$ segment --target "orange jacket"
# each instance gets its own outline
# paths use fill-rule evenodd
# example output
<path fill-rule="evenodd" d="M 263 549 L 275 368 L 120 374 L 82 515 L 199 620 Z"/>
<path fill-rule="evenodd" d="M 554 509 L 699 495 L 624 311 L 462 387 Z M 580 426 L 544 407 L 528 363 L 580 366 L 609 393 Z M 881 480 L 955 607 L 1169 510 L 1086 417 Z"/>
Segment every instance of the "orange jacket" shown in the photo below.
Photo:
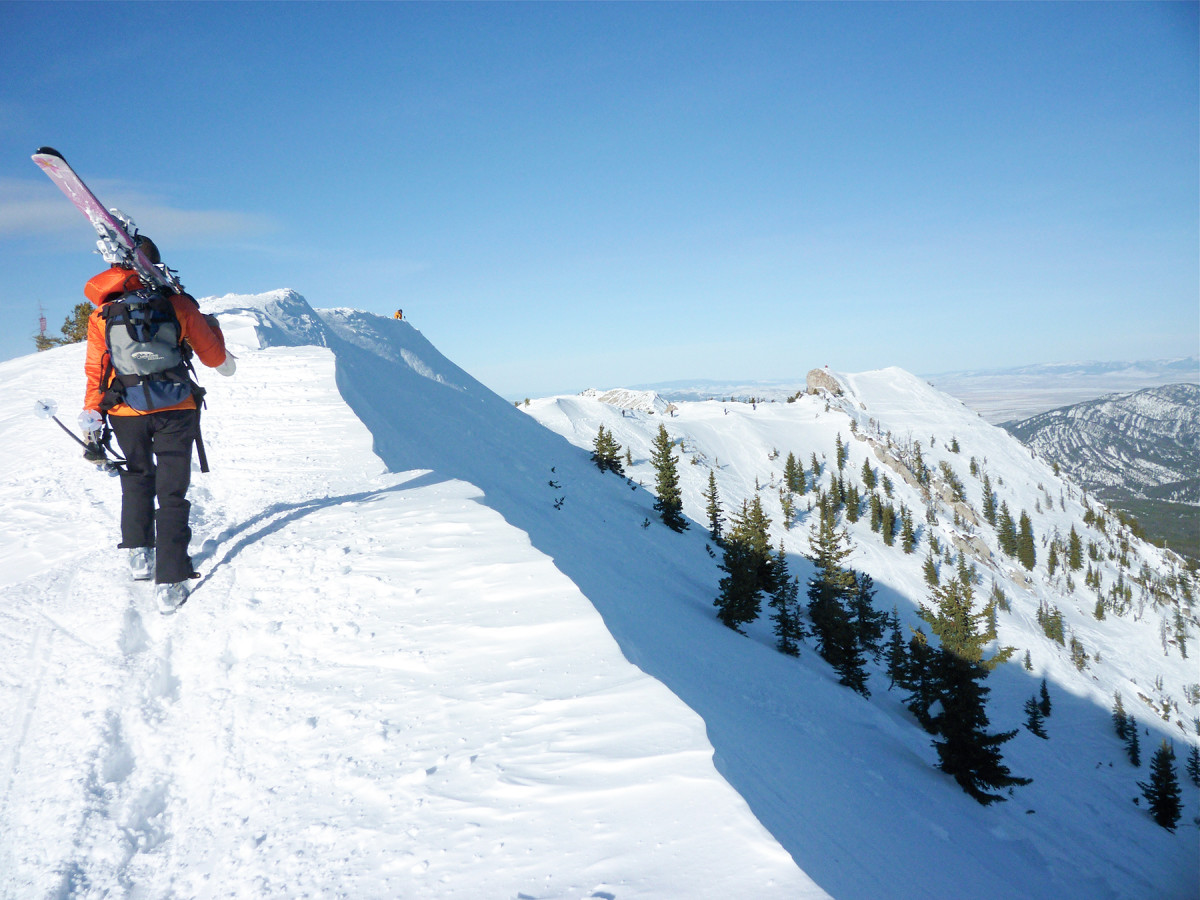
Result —
<path fill-rule="evenodd" d="M 102 395 L 109 385 L 101 383 L 101 379 L 108 366 L 108 352 L 105 334 L 105 322 L 99 310 L 106 303 L 129 291 L 140 289 L 143 285 L 135 272 L 115 266 L 94 277 L 86 284 L 84 293 L 98 308 L 89 316 L 85 369 L 87 384 L 83 409 L 99 411 Z M 170 300 L 179 323 L 181 340 L 186 340 L 202 363 L 210 368 L 221 365 L 226 359 L 224 339 L 219 327 L 211 326 L 191 298 L 177 293 Z M 125 416 L 147 414 L 119 403 L 109 411 L 109 415 Z M 189 398 L 165 409 L 196 409 L 194 398 Z"/>

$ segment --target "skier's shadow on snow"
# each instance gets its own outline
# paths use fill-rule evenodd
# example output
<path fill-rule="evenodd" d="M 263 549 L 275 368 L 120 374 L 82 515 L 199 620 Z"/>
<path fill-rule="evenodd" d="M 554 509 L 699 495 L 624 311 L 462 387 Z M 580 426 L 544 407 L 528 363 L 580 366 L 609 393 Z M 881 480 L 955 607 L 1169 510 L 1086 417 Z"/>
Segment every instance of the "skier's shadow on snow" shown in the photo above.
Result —
<path fill-rule="evenodd" d="M 227 564 L 248 546 L 314 512 L 346 504 L 366 502 L 388 494 L 423 487 L 444 481 L 445 477 L 427 472 L 389 487 L 338 496 L 315 498 L 297 503 L 279 503 L 271 506 L 244 522 L 226 529 L 215 537 L 206 540 L 202 548 L 193 558 L 194 565 L 207 569 L 192 587 L 193 592 L 209 581 L 213 574 Z M 206 565 L 218 548 L 237 538 L 211 565 Z"/>

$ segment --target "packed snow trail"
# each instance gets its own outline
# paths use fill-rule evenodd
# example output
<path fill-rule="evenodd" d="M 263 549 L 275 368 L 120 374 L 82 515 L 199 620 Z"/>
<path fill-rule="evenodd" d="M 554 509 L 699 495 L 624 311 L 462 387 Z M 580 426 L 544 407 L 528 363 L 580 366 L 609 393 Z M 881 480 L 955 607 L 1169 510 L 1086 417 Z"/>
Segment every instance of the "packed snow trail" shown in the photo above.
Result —
<path fill-rule="evenodd" d="M 254 347 L 247 314 L 225 323 L 240 369 L 231 381 L 211 379 L 204 430 L 213 472 L 193 479 L 193 554 L 203 577 L 184 609 L 169 619 L 156 613 L 149 585 L 130 583 L 116 543 L 119 486 L 81 460 L 66 437 L 32 416 L 33 402 L 55 384 L 63 407 L 81 392 L 82 346 L 65 348 L 0 366 L 12 389 L 0 408 L 5 457 L 0 476 L 0 711 L 6 724 L 0 742 L 0 897 L 523 897 L 823 896 L 714 770 L 702 721 L 659 684 L 626 662 L 590 603 L 523 535 L 482 502 L 477 487 L 423 469 L 389 473 L 371 450 L 371 435 L 347 409 L 334 384 L 334 356 L 322 346 Z"/>
<path fill-rule="evenodd" d="M 586 450 L 601 420 L 632 450 L 644 476 L 652 418 L 584 399 L 555 399 L 576 447 L 500 399 L 438 353 L 410 324 L 344 309 L 315 312 L 295 293 L 211 299 L 242 362 L 234 380 L 205 379 L 213 392 L 204 424 L 215 471 L 194 482 L 197 561 L 205 575 L 194 598 L 174 620 L 158 617 L 112 559 L 117 485 L 49 446 L 68 439 L 29 414 L 40 385 L 79 379 L 77 347 L 0 365 L 14 391 L 0 402 L 0 437 L 11 450 L 0 472 L 0 715 L 20 725 L 0 736 L 0 896 L 104 896 L 134 896 L 283 896 L 316 884 L 353 895 L 556 897 L 808 896 L 825 891 L 841 900 L 1022 897 L 1195 898 L 1195 834 L 1164 832 L 1130 801 L 1137 769 L 1099 765 L 1121 752 L 1087 677 L 1073 683 L 1053 652 L 1034 646 L 1056 693 L 1048 743 L 1023 733 L 1005 748 L 1016 773 L 1037 778 L 1010 801 L 984 810 L 937 769 L 929 741 L 895 700 L 853 696 L 807 646 L 797 661 L 775 652 L 764 620 L 744 638 L 718 624 L 711 606 L 719 573 L 700 525 L 680 536 L 657 524 L 650 493 L 594 468 Z M 772 450 L 828 448 L 847 417 L 814 401 L 723 415 L 718 404 L 689 404 L 667 427 L 701 429 L 687 457 L 720 456 L 720 474 L 751 491 Z M 882 372 L 856 381 L 924 430 L 927 412 L 958 429 L 966 411 L 923 399 L 918 382 Z M 880 569 L 878 606 L 911 611 L 922 592 L 919 562 L 898 564 L 863 541 L 860 558 Z M 1015 664 L 992 675 L 994 727 L 1018 727 L 1021 704 L 1037 683 Z M 697 511 L 703 465 L 683 466 L 686 505 Z M 1036 498 L 1024 461 L 1005 478 Z M 1104 649 L 1106 658 L 1143 656 L 1142 642 Z M 16 877 L 54 884 L 43 893 L 13 888 Z M 1161 663 L 1147 660 L 1135 673 L 1150 684 Z"/>

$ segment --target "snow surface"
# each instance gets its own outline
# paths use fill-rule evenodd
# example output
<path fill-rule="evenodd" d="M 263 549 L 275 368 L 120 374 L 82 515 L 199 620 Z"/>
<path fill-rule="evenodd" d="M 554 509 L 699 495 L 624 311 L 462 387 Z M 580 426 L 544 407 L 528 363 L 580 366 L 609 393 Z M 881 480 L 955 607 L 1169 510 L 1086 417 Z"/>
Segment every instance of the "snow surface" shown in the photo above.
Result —
<path fill-rule="evenodd" d="M 1097 624 L 1039 575 L 1025 592 L 1002 571 L 1015 611 L 1001 620 L 1001 639 L 1031 650 L 1036 672 L 1005 665 L 989 680 L 993 726 L 1017 727 L 1023 702 L 1046 676 L 1055 702 L 1047 742 L 1023 732 L 1004 749 L 1014 773 L 1036 778 L 1006 803 L 983 809 L 934 768 L 935 751 L 876 674 L 868 701 L 844 689 L 809 647 L 797 661 L 778 654 L 762 621 L 744 638 L 718 623 L 712 605 L 719 573 L 700 525 L 679 536 L 656 522 L 650 492 L 590 465 L 589 446 L 601 421 L 634 453 L 633 478 L 649 483 L 649 443 L 660 421 L 684 443 L 685 511 L 702 520 L 701 488 L 714 465 L 726 505 L 780 480 L 784 453 L 828 455 L 853 417 L 863 432 L 957 435 L 964 454 L 926 448 L 929 463 L 980 455 L 1020 510 L 1048 492 L 1067 499 L 1037 527 L 1062 527 L 1082 513 L 1079 497 L 1002 431 L 898 369 L 841 378 L 850 392 L 828 410 L 817 396 L 789 404 L 681 404 L 674 414 L 617 408 L 592 397 L 547 398 L 515 409 L 443 357 L 411 324 L 347 309 L 314 311 L 295 292 L 202 300 L 220 319 L 240 364 L 232 380 L 205 371 L 204 435 L 213 472 L 193 477 L 193 554 L 204 578 L 176 617 L 158 616 L 148 586 L 130 583 L 116 551 L 119 486 L 86 464 L 55 424 L 33 417 L 34 400 L 55 396 L 69 425 L 83 392 L 80 345 L 0 363 L 8 388 L 0 402 L 0 723 L 0 897 L 548 897 L 1125 898 L 1197 896 L 1196 795 L 1189 786 L 1179 832 L 1164 832 L 1132 800 L 1147 770 L 1130 768 L 1107 720 L 1112 691 L 1119 687 L 1145 727 L 1144 757 L 1164 734 L 1186 749 L 1179 725 L 1149 716 L 1132 691 L 1167 700 L 1198 679 L 1193 665 L 1160 647 L 1156 613 Z M 857 531 L 855 564 L 876 576 L 882 605 L 914 623 L 921 564 Z M 1072 628 L 1104 659 L 1081 675 L 1031 622 L 1040 596 L 1059 601 Z M 802 578 L 803 522 L 783 533 Z M 850 439 L 851 467 L 860 467 L 870 445 Z"/>
<path fill-rule="evenodd" d="M 32 417 L 34 399 L 57 393 L 69 423 L 83 390 L 81 344 L 2 364 L 9 390 L 0 414 L 4 448 L 0 561 L 0 887 L 3 897 L 513 897 L 822 896 L 714 768 L 702 720 L 659 683 L 626 661 L 587 597 L 520 531 L 482 501 L 479 488 L 438 466 L 390 471 L 372 449 L 372 433 L 344 402 L 337 384 L 375 398 L 376 408 L 415 440 L 457 425 L 440 419 L 428 388 L 472 389 L 468 403 L 488 405 L 478 385 L 446 363 L 406 325 L 341 311 L 326 314 L 337 330 L 359 327 L 404 363 L 372 356 L 386 380 L 358 381 L 324 345 L 326 328 L 296 294 L 216 300 L 240 366 L 232 380 L 206 373 L 209 407 L 202 421 L 212 473 L 193 479 L 193 553 L 204 578 L 177 617 L 156 613 L 149 586 L 130 583 L 116 543 L 119 485 L 81 460 L 55 425 Z M 520 431 L 542 430 L 497 400 Z"/>

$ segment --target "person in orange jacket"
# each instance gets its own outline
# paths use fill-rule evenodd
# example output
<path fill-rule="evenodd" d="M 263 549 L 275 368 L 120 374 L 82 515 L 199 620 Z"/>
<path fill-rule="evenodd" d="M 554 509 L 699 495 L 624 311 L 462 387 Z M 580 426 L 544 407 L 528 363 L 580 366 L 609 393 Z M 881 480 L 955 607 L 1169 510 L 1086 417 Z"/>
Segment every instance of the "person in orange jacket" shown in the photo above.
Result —
<path fill-rule="evenodd" d="M 185 363 L 189 348 L 202 363 L 224 375 L 232 375 L 236 365 L 215 318 L 201 314 L 194 298 L 183 293 L 155 295 L 161 321 L 153 341 L 131 343 L 128 312 L 122 318 L 122 300 L 137 299 L 144 286 L 134 271 L 116 265 L 89 280 L 84 293 L 97 307 L 89 317 L 85 369 L 87 385 L 80 425 L 90 443 L 100 441 L 106 419 L 125 459 L 120 471 L 122 495 L 120 548 L 128 549 L 131 574 L 137 580 L 155 579 L 157 604 L 164 613 L 174 611 L 188 596 L 187 580 L 196 576 L 188 550 L 191 535 L 189 502 L 185 497 L 190 483 L 192 448 L 199 436 L 199 388 L 188 378 Z M 172 365 L 161 372 L 131 371 L 157 353 Z M 152 259 L 158 254 L 147 239 L 145 248 Z"/>

